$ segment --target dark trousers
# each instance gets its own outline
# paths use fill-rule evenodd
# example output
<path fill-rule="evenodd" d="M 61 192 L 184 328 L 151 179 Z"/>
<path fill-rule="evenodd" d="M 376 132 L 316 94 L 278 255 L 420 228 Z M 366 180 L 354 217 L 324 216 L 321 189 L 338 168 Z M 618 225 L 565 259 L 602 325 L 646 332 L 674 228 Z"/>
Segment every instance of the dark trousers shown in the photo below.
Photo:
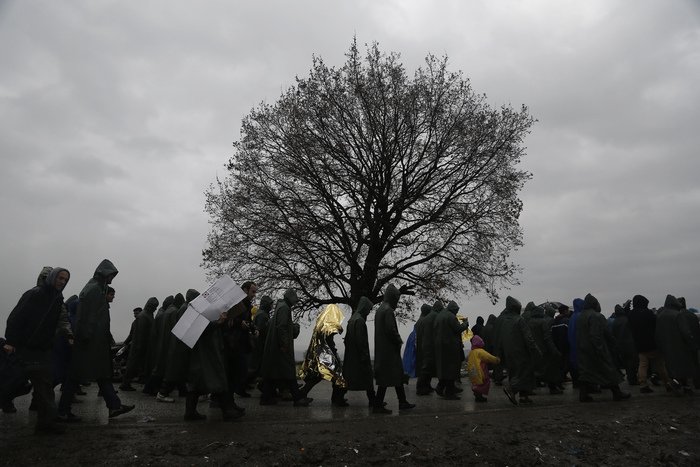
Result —
<path fill-rule="evenodd" d="M 432 375 L 426 372 L 422 372 L 417 376 L 416 387 L 416 394 L 428 394 L 434 390 L 431 386 Z"/>
<path fill-rule="evenodd" d="M 108 379 L 98 379 L 97 384 L 103 398 L 108 409 L 113 410 L 118 408 L 122 405 L 120 399 L 116 393 L 112 382 Z M 58 407 L 58 412 L 61 414 L 66 414 L 71 412 L 71 403 L 79 387 L 79 383 L 69 378 L 64 385 L 63 390 Z"/>
<path fill-rule="evenodd" d="M 375 399 L 375 407 L 383 407 L 383 404 L 387 389 L 387 387 L 382 386 L 378 386 Z M 400 403 L 406 403 L 407 399 L 403 385 L 399 385 L 394 387 L 396 392 L 397 398 Z"/>
<path fill-rule="evenodd" d="M 46 427 L 53 423 L 56 416 L 56 409 L 53 380 L 49 352 L 28 352 L 20 352 L 20 356 L 23 363 L 25 373 L 31 382 L 33 389 L 33 400 L 37 409 L 37 416 L 36 427 Z"/>
<path fill-rule="evenodd" d="M 158 392 L 163 395 L 168 396 L 173 390 L 177 388 L 178 392 L 181 397 L 186 395 L 188 391 L 185 383 L 179 382 L 179 383 L 163 380 L 161 384 L 160 388 Z"/>
<path fill-rule="evenodd" d="M 269 401 L 275 398 L 275 387 L 287 388 L 295 401 L 303 398 L 304 396 L 299 390 L 296 379 L 272 380 L 268 379 L 264 379 L 262 383 L 261 400 Z"/>
<path fill-rule="evenodd" d="M 436 388 L 437 392 L 442 393 L 447 396 L 454 395 L 456 394 L 455 380 L 449 379 L 440 379 Z"/>
<path fill-rule="evenodd" d="M 230 380 L 229 385 L 233 392 L 240 393 L 246 392 L 248 380 L 248 361 L 247 354 L 241 351 L 236 351 L 232 353 L 229 361 L 230 371 L 229 370 Z"/>
<path fill-rule="evenodd" d="M 305 398 L 313 387 L 324 379 L 320 374 L 311 372 L 304 379 L 304 385 L 300 391 Z M 332 392 L 331 401 L 343 401 L 346 391 L 345 389 L 340 387 L 333 383 L 332 386 Z"/>

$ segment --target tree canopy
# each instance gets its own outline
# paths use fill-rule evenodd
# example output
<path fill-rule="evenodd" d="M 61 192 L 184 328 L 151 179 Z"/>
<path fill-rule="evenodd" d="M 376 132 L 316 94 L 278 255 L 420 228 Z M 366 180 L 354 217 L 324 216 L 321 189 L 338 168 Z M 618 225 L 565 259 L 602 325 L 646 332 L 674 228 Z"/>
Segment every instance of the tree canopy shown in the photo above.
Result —
<path fill-rule="evenodd" d="M 234 143 L 234 153 L 227 165 L 227 176 L 213 184 L 206 193 L 206 210 L 210 216 L 211 229 L 202 264 L 213 275 L 228 273 L 235 278 L 256 280 L 262 287 L 281 290 L 292 286 L 299 294 L 302 312 L 327 303 L 356 304 L 363 295 L 375 301 L 387 283 L 413 286 L 419 297 L 433 297 L 454 293 L 487 293 L 495 303 L 499 288 L 517 283 L 518 266 L 509 260 L 510 253 L 522 245 L 522 232 L 518 220 L 523 206 L 518 194 L 531 175 L 517 167 L 525 151 L 523 141 L 534 122 L 526 108 L 490 107 L 484 94 L 476 94 L 461 72 L 448 71 L 448 58 L 428 55 L 411 79 L 396 53 L 383 53 L 375 42 L 362 54 L 353 40 L 343 67 L 327 67 L 322 58 L 314 57 L 308 77 L 300 78 L 273 103 L 261 103 L 243 119 L 240 140 Z"/>

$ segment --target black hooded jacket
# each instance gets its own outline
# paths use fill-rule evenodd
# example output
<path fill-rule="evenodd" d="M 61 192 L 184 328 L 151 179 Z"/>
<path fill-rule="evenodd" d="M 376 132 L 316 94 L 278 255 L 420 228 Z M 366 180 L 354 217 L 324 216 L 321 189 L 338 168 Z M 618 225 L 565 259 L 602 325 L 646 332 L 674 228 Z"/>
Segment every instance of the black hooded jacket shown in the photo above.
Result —
<path fill-rule="evenodd" d="M 54 268 L 50 273 L 42 285 L 33 288 L 24 293 L 8 317 L 5 336 L 7 343 L 17 348 L 23 348 L 35 350 L 51 350 L 63 304 L 63 295 L 53 285 L 57 275 L 66 269 Z"/>
<path fill-rule="evenodd" d="M 628 316 L 628 320 L 635 346 L 638 352 L 651 352 L 657 349 L 655 337 L 656 323 L 656 316 L 653 311 L 648 308 L 649 300 L 645 297 L 641 295 L 634 295 L 632 302 L 633 306 Z"/>

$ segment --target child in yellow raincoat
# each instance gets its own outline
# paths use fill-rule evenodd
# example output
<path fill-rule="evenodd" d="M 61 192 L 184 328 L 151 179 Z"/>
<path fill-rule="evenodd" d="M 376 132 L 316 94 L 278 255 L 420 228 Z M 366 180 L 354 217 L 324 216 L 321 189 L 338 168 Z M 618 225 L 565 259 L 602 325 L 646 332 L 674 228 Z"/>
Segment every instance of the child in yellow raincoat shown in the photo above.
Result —
<path fill-rule="evenodd" d="M 490 378 L 488 370 L 488 364 L 496 365 L 500 363 L 500 359 L 486 351 L 484 348 L 484 341 L 478 335 L 474 335 L 471 340 L 471 344 L 472 348 L 467 359 L 467 372 L 472 384 L 472 389 L 476 402 L 487 402 L 487 398 L 490 388 Z"/>

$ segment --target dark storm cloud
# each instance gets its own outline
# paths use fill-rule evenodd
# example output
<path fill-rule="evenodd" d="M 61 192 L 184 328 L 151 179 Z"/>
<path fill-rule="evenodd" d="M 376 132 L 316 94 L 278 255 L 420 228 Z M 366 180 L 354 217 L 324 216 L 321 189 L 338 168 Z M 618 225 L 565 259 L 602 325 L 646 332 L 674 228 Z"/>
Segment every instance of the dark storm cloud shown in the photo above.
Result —
<path fill-rule="evenodd" d="M 167 2 L 17 1 L 0 3 L 0 139 L 1 263 L 6 266 L 0 286 L 0 323 L 45 263 L 66 266 L 73 272 L 67 293 L 77 293 L 104 256 L 113 260 L 121 272 L 114 284 L 119 294 L 113 310 L 113 332 L 118 339 L 128 332 L 129 310 L 148 298 L 206 286 L 199 262 L 208 229 L 203 192 L 220 175 L 239 133 L 241 118 L 260 102 L 273 102 L 298 76 L 306 76 L 314 53 L 331 65 L 341 65 L 354 34 L 361 46 L 376 40 L 384 50 L 400 52 L 410 75 L 429 52 L 449 55 L 452 69 L 462 69 L 476 90 L 497 106 L 526 104 L 537 119 L 521 166 L 534 174 L 523 192 L 525 246 L 512 257 L 524 267 L 520 285 L 509 291 L 523 301 L 568 300 L 593 291 L 607 309 L 636 293 L 646 293 L 656 306 L 668 292 L 686 296 L 690 304 L 700 304 L 696 281 L 700 250 L 695 238 L 700 226 L 695 213 L 700 210 L 698 131 L 700 92 L 700 8 L 696 2 L 600 1 L 412 2 L 285 2 Z M 471 297 L 461 308 L 470 317 L 501 309 L 481 297 Z"/>

